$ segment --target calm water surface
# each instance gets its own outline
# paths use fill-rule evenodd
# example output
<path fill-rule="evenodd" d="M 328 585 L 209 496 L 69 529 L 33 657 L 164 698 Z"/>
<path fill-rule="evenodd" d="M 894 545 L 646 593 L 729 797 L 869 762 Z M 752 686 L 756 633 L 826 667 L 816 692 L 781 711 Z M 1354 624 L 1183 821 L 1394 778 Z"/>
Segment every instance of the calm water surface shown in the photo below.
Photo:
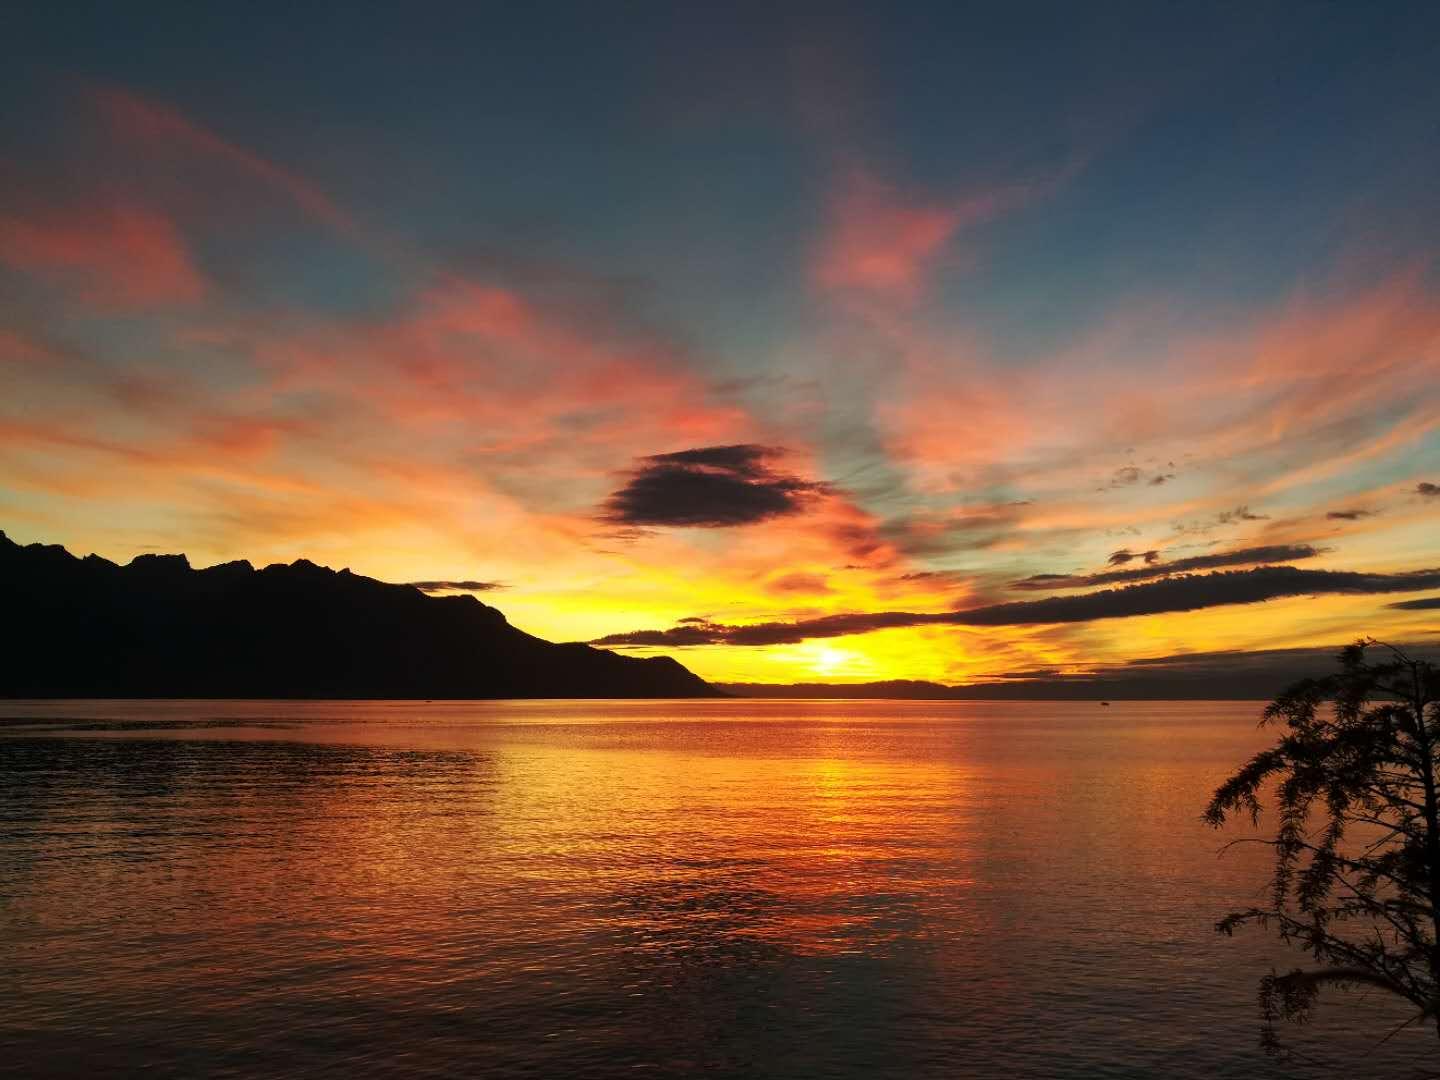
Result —
<path fill-rule="evenodd" d="M 1408 1076 L 1434 1055 L 1433 1030 L 1376 1040 L 1406 1013 L 1369 999 L 1322 1011 L 1297 1045 L 1322 1064 L 1272 1067 L 1258 1050 L 1254 982 L 1272 964 L 1290 961 L 1260 935 L 1215 936 L 1214 918 L 1263 895 L 1265 852 L 1248 845 L 1216 858 L 1223 839 L 1197 821 L 1210 789 L 1269 736 L 1256 730 L 1257 703 L 952 703 L 723 701 L 458 703 L 0 702 L 0 1069 L 25 1075 L 272 1076 L 1165 1077 Z"/>

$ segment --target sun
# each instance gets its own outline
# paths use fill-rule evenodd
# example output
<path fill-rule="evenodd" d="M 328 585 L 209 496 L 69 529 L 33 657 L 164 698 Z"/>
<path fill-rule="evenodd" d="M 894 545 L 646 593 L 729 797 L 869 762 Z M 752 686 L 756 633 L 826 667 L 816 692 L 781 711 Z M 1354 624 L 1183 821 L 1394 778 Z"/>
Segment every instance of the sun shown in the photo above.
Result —
<path fill-rule="evenodd" d="M 805 650 L 807 667 L 816 675 L 829 676 L 852 673 L 862 658 L 851 651 L 813 642 Z"/>

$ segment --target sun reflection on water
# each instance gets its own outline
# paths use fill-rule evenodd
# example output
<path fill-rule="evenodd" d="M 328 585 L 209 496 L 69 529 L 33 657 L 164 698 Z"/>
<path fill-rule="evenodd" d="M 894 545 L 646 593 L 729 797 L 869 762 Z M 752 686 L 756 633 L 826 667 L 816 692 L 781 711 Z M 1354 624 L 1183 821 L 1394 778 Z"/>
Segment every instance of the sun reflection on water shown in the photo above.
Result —
<path fill-rule="evenodd" d="M 30 1060 L 51 1061 L 57 1074 L 102 1070 L 110 1060 L 144 1061 L 154 1074 L 356 1071 L 438 1076 L 480 1067 L 489 1075 L 607 1076 L 631 1069 L 738 1076 L 1093 1075 L 1123 1055 L 1139 1075 L 1263 1074 L 1253 1039 L 1253 974 L 1270 963 L 1260 942 L 1217 943 L 1210 921 L 1264 880 L 1256 857 L 1215 860 L 1216 839 L 1195 818 L 1209 786 L 1256 743 L 1252 708 L 1115 706 L 1101 717 L 1079 707 L 817 702 L 553 703 L 171 703 L 53 707 L 94 716 L 60 724 L 39 705 L 0 727 L 0 956 L 15 982 L 0 1032 Z"/>

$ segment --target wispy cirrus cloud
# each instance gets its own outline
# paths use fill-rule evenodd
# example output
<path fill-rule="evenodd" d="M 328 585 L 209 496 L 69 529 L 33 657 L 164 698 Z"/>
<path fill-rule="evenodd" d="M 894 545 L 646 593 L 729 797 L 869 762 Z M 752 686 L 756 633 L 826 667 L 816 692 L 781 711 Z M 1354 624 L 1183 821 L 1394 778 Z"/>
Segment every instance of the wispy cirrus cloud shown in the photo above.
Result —
<path fill-rule="evenodd" d="M 342 232 L 354 232 L 357 228 L 356 219 L 316 184 L 295 172 L 220 135 L 169 104 L 148 98 L 121 87 L 93 85 L 87 88 L 90 99 L 118 133 L 124 137 L 147 145 L 151 151 L 168 148 L 210 158 L 253 179 L 258 180 L 282 192 L 316 219 Z"/>
<path fill-rule="evenodd" d="M 1223 472 L 1242 512 L 1277 493 L 1346 473 L 1424 438 L 1440 426 L 1440 396 L 1434 386 L 1440 307 L 1417 274 L 1398 271 L 1364 288 L 1339 290 L 1336 296 L 1300 296 L 1278 309 L 1257 311 L 1234 329 L 1216 333 L 1170 330 L 1163 311 L 1118 312 L 1088 336 L 1058 350 L 1026 357 L 1022 368 L 1006 362 L 994 343 L 910 326 L 886 393 L 877 397 L 877 420 L 888 455 L 937 490 L 983 483 L 1000 458 L 1007 474 L 1025 480 L 1027 488 L 1078 491 L 1078 483 L 1118 442 L 1154 465 L 1111 466 L 1099 486 L 1162 506 L 1177 488 L 1188 503 Z M 1141 482 L 1153 476 L 1166 477 L 1162 486 Z"/>
<path fill-rule="evenodd" d="M 928 272 L 961 228 L 992 217 L 1004 204 L 998 194 L 987 194 L 950 203 L 919 204 L 866 172 L 854 170 L 832 204 L 832 226 L 820 245 L 812 269 L 813 280 L 824 290 L 872 295 L 902 304 L 913 302 L 922 290 Z"/>

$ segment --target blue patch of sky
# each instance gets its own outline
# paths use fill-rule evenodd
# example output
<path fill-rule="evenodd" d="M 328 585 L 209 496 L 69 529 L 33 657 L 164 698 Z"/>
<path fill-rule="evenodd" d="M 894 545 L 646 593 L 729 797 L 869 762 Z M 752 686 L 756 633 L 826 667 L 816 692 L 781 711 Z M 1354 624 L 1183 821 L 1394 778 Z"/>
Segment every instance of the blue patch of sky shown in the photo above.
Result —
<path fill-rule="evenodd" d="M 1437 83 L 1432 72 L 1440 9 L 1430 5 L 1264 4 L 1229 7 L 1122 4 L 1084 11 L 1070 4 L 853 6 L 815 21 L 757 8 L 702 15 L 640 4 L 621 16 L 597 4 L 378 10 L 349 5 L 223 10 L 178 3 L 135 10 L 99 3 L 22 11 L 12 43 L 22 42 L 31 102 L 69 75 L 117 83 L 175 105 L 234 141 L 313 179 L 348 207 L 451 261 L 506 280 L 547 265 L 613 280 L 646 316 L 682 335 L 721 365 L 755 371 L 768 363 L 804 318 L 806 261 L 823 226 L 830 152 L 848 152 L 906 190 L 937 199 L 1053 175 L 1078 153 L 1094 160 L 1056 191 L 958 239 L 977 251 L 979 270 L 943 275 L 936 301 L 1017 358 L 1061 345 L 1138 296 L 1181 295 L 1199 320 L 1242 316 L 1332 265 L 1351 238 L 1349 210 L 1369 193 L 1383 212 L 1399 199 L 1422 216 L 1414 250 L 1434 236 Z M 375 309 L 405 287 L 396 270 L 342 248 L 333 252 L 298 235 L 230 237 L 202 251 L 209 268 L 231 271 L 255 299 L 343 312 Z M 798 117 L 794 95 L 808 92 L 837 109 L 837 149 Z M 796 87 L 807 77 L 794 57 L 827 50 L 835 87 Z M 15 112 L 8 137 L 53 137 Z M 1415 238 L 1415 220 L 1392 218 L 1388 227 Z"/>

